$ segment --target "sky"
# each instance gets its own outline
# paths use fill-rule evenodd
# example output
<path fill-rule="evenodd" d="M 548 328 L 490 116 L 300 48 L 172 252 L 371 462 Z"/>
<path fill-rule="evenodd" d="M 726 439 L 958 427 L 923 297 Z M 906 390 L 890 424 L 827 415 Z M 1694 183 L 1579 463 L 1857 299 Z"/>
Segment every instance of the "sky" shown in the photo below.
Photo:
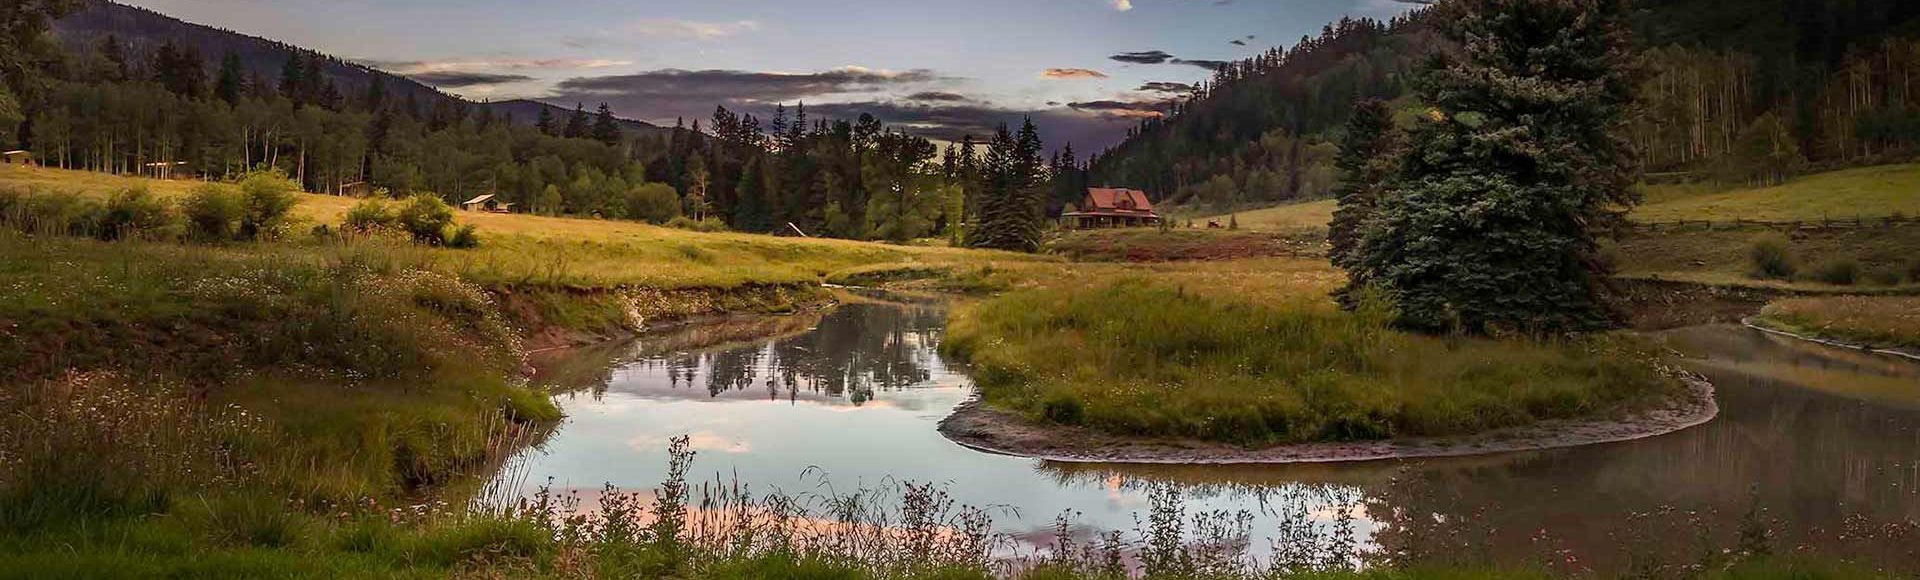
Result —
<path fill-rule="evenodd" d="M 663 124 L 709 118 L 717 104 L 768 119 L 775 104 L 805 102 L 811 115 L 850 119 L 866 111 L 895 127 L 946 141 L 968 134 L 985 138 L 996 124 L 1032 116 L 1052 148 L 1070 141 L 1083 153 L 1113 145 L 1143 116 L 1156 114 L 1185 87 L 1209 77 L 1211 63 L 1239 59 L 1293 43 L 1343 16 L 1386 18 L 1410 8 L 1402 0 L 571 0 L 131 0 L 134 4 L 185 20 L 300 45 L 404 75 L 473 100 L 536 99 L 564 106 L 609 104 L 619 116 Z"/>

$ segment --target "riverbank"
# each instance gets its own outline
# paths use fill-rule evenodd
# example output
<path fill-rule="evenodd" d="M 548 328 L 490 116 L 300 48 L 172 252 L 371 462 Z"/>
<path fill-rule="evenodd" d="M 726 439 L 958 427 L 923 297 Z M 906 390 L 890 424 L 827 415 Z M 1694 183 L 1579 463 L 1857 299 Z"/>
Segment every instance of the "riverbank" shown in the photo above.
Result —
<path fill-rule="evenodd" d="M 1551 449 L 1631 441 L 1664 435 L 1707 423 L 1719 414 L 1712 385 L 1702 378 L 1688 376 L 1686 394 L 1661 407 L 1639 411 L 1623 417 L 1586 420 L 1553 420 L 1464 436 L 1399 438 L 1365 441 L 1334 441 L 1251 448 L 1206 440 L 1121 437 L 1082 427 L 1039 424 L 1015 413 L 993 408 L 977 400 L 964 404 L 939 424 L 940 432 L 958 444 L 984 452 L 1069 463 L 1204 465 L 1326 463 L 1465 456 Z"/>
<path fill-rule="evenodd" d="M 1744 321 L 1747 325 L 1770 332 L 1841 347 L 1874 351 L 1920 361 L 1920 296 L 1822 296 L 1785 298 L 1768 304 L 1754 316 Z"/>

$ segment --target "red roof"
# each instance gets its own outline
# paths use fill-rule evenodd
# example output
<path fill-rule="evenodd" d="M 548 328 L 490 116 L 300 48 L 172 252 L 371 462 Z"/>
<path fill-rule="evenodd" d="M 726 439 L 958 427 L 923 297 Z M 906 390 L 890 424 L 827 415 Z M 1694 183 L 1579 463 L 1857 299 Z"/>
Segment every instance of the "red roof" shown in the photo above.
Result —
<path fill-rule="evenodd" d="M 1144 191 L 1122 188 L 1090 188 L 1085 200 L 1086 205 L 1079 210 L 1084 213 L 1122 213 L 1151 215 L 1155 212 L 1152 205 Z"/>

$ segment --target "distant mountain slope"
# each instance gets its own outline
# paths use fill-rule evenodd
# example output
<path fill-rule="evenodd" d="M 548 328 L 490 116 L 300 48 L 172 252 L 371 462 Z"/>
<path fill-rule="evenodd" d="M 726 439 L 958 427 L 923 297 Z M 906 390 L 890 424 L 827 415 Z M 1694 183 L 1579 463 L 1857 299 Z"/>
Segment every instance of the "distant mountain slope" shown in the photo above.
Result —
<path fill-rule="evenodd" d="M 285 63 L 295 54 L 317 54 L 316 51 L 246 34 L 188 22 L 142 8 L 120 4 L 106 0 L 87 0 L 85 8 L 55 23 L 53 33 L 69 50 L 81 53 L 95 49 L 109 35 L 116 37 L 132 56 L 146 56 L 168 41 L 196 49 L 212 68 L 228 52 L 239 56 L 246 74 L 275 83 Z M 415 99 L 422 107 L 432 107 L 443 102 L 486 107 L 497 116 L 511 114 L 516 123 L 530 125 L 537 121 L 539 108 L 547 107 L 562 121 L 573 109 L 527 100 L 478 103 L 440 92 L 418 81 L 332 56 L 325 57 L 324 73 L 344 95 L 355 96 L 364 94 L 375 77 L 383 78 L 386 92 L 395 100 Z M 670 130 L 643 122 L 623 119 L 621 124 L 631 135 L 666 134 Z"/>
<path fill-rule="evenodd" d="M 1630 21 L 1648 73 L 1629 132 L 1650 171 L 1750 182 L 1756 161 L 1741 158 L 1740 141 L 1783 125 L 1807 167 L 1817 169 L 1890 161 L 1920 149 L 1920 65 L 1920 0 L 1633 0 Z M 1347 20 L 1329 25 L 1322 35 L 1227 66 L 1165 119 L 1144 122 L 1127 140 L 1098 156 L 1091 169 L 1093 182 L 1146 189 L 1158 200 L 1215 205 L 1310 198 L 1325 195 L 1338 176 L 1331 168 L 1332 148 L 1356 98 L 1395 98 L 1403 121 L 1419 112 L 1408 83 L 1424 56 L 1444 47 L 1420 10 L 1386 23 Z"/>

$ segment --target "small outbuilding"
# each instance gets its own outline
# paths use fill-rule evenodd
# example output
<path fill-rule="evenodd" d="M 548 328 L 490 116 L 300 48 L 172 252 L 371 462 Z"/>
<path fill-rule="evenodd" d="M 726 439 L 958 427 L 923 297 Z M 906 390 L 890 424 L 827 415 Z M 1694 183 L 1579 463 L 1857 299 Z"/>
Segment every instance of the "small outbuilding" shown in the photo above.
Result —
<path fill-rule="evenodd" d="M 462 203 L 461 207 L 466 210 L 493 213 L 510 213 L 513 204 L 508 202 L 502 202 L 493 194 L 484 194 Z"/>
<path fill-rule="evenodd" d="M 0 163 L 14 165 L 31 166 L 35 164 L 33 155 L 30 151 L 24 150 L 11 150 L 9 151 L 0 152 Z"/>
<path fill-rule="evenodd" d="M 1079 206 L 1073 211 L 1063 213 L 1061 217 L 1062 226 L 1073 229 L 1085 229 L 1157 226 L 1161 220 L 1145 192 L 1139 190 L 1120 188 L 1090 188 Z"/>

